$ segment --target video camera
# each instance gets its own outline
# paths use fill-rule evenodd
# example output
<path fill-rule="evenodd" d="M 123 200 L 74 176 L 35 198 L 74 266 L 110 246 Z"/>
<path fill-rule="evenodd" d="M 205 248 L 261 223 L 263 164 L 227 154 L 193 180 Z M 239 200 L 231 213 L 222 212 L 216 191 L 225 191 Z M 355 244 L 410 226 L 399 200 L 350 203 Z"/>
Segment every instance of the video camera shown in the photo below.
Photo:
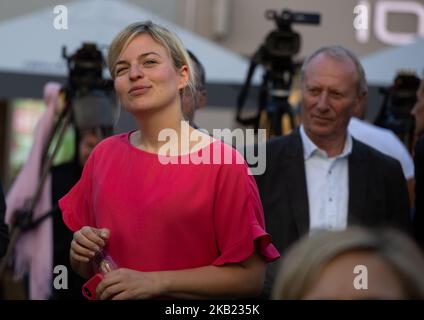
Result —
<path fill-rule="evenodd" d="M 410 113 L 416 102 L 416 93 L 420 84 L 420 78 L 413 73 L 401 71 L 395 76 L 394 83 L 389 89 L 380 88 L 380 91 L 384 96 L 383 102 L 376 120 L 375 124 L 391 130 L 398 135 L 408 148 L 412 147 L 415 124 L 415 119 Z"/>
<path fill-rule="evenodd" d="M 299 53 L 301 44 L 301 41 L 299 33 L 293 31 L 291 27 L 292 23 L 309 24 L 320 24 L 320 15 L 318 14 L 295 12 L 284 10 L 279 14 L 274 10 L 267 10 L 265 13 L 265 17 L 270 20 L 274 20 L 277 26 L 277 29 L 273 31 L 267 36 L 264 44 L 266 52 L 270 58 L 279 59 L 290 58 Z"/>
<path fill-rule="evenodd" d="M 280 135 L 282 132 L 281 119 L 284 114 L 289 114 L 292 127 L 294 127 L 294 121 L 291 107 L 288 101 L 293 76 L 299 65 L 294 63 L 292 57 L 299 53 L 301 45 L 301 39 L 299 34 L 291 29 L 293 23 L 318 25 L 320 22 L 320 14 L 314 13 L 292 12 L 288 10 L 284 10 L 279 14 L 274 10 L 266 10 L 265 15 L 266 19 L 273 20 L 278 27 L 269 33 L 264 42 L 255 53 L 252 58 L 247 77 L 238 98 L 237 107 L 237 121 L 244 125 L 254 125 L 255 129 L 259 129 L 259 124 L 262 111 L 266 108 L 269 125 L 270 135 Z M 242 119 L 241 115 L 241 111 L 247 96 L 253 74 L 255 69 L 258 64 L 262 65 L 265 69 L 259 95 L 259 110 L 255 117 Z"/>
<path fill-rule="evenodd" d="M 73 55 L 68 56 L 64 46 L 62 52 L 63 57 L 67 60 L 68 72 L 68 83 L 65 91 L 67 99 L 71 106 L 76 127 L 81 130 L 100 128 L 107 135 L 111 135 L 117 118 L 118 109 L 113 88 L 113 81 L 104 79 L 103 75 L 103 71 L 105 64 L 102 53 L 94 43 L 83 43 L 82 47 L 76 51 Z"/>
<path fill-rule="evenodd" d="M 66 52 L 66 47 L 63 47 L 62 55 L 67 61 L 69 76 L 69 84 L 74 88 L 83 91 L 88 91 L 94 88 L 102 88 L 105 84 L 105 80 L 103 80 L 103 74 L 104 60 L 101 51 L 98 50 L 96 45 L 92 43 L 83 43 L 82 47 L 76 51 L 72 56 L 68 56 Z"/>

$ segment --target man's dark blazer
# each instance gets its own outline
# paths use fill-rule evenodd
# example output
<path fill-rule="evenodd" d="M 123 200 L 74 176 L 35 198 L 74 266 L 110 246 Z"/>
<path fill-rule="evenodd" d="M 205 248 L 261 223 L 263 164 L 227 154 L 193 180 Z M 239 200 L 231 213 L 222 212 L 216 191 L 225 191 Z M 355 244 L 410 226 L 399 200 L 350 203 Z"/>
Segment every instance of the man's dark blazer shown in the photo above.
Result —
<path fill-rule="evenodd" d="M 266 145 L 266 169 L 264 174 L 255 176 L 264 209 L 267 232 L 272 236 L 273 243 L 283 256 L 290 245 L 309 232 L 309 209 L 303 148 L 299 128 L 289 135 L 272 139 Z M 411 226 L 408 197 L 407 185 L 399 162 L 352 138 L 353 142 L 352 151 L 348 158 L 349 197 L 348 202 L 348 225 L 361 225 L 371 227 L 390 225 L 410 232 Z M 271 285 L 275 270 L 268 270 L 266 287 Z M 269 265 L 269 269 L 276 269 L 276 263 Z"/>

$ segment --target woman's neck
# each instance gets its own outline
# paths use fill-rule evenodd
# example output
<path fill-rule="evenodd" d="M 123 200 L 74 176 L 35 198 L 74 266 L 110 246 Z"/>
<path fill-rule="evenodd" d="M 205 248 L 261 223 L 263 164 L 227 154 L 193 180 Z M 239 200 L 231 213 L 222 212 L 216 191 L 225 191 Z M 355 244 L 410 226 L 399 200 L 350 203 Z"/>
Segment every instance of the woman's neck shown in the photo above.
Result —
<path fill-rule="evenodd" d="M 181 140 L 188 139 L 192 129 L 191 127 L 185 130 L 181 122 L 183 118 L 181 109 L 179 105 L 169 106 L 163 109 L 143 112 L 135 116 L 138 124 L 139 130 L 131 135 L 131 144 L 142 150 L 153 153 L 159 153 L 161 147 L 167 143 L 173 143 L 174 139 L 165 139 L 166 137 L 173 136 L 177 137 L 177 143 L 181 143 Z"/>

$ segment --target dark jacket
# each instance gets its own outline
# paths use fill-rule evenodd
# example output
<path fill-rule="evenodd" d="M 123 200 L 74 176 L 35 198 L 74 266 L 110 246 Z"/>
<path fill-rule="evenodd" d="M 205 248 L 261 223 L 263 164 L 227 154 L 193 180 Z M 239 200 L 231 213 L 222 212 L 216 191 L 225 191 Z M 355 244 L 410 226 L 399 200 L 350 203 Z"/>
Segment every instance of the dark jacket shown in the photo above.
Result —
<path fill-rule="evenodd" d="M 83 299 L 81 288 L 85 281 L 72 270 L 69 257 L 70 247 L 73 237 L 73 232 L 69 230 L 63 221 L 62 214 L 58 206 L 59 199 L 66 195 L 79 179 L 81 175 L 82 169 L 75 160 L 71 162 L 62 164 L 58 166 L 52 167 L 51 174 L 52 172 L 52 205 L 53 209 L 51 213 L 53 221 L 53 266 L 62 265 L 67 266 L 68 274 L 68 289 L 64 290 L 57 290 L 53 287 L 51 299 L 56 300 L 72 300 Z"/>

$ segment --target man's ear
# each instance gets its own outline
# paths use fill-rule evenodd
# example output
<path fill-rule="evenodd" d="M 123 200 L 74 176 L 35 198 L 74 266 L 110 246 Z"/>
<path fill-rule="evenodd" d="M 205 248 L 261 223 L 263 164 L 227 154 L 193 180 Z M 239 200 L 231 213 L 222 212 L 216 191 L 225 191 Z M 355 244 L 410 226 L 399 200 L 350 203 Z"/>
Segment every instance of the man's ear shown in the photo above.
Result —
<path fill-rule="evenodd" d="M 366 91 L 358 95 L 357 101 L 353 111 L 353 116 L 354 116 L 360 119 L 364 119 L 365 118 L 367 102 L 368 102 L 368 92 Z"/>
<path fill-rule="evenodd" d="M 180 82 L 179 87 L 178 87 L 180 90 L 184 88 L 188 85 L 189 77 L 188 67 L 187 65 L 183 65 L 179 70 Z"/>

